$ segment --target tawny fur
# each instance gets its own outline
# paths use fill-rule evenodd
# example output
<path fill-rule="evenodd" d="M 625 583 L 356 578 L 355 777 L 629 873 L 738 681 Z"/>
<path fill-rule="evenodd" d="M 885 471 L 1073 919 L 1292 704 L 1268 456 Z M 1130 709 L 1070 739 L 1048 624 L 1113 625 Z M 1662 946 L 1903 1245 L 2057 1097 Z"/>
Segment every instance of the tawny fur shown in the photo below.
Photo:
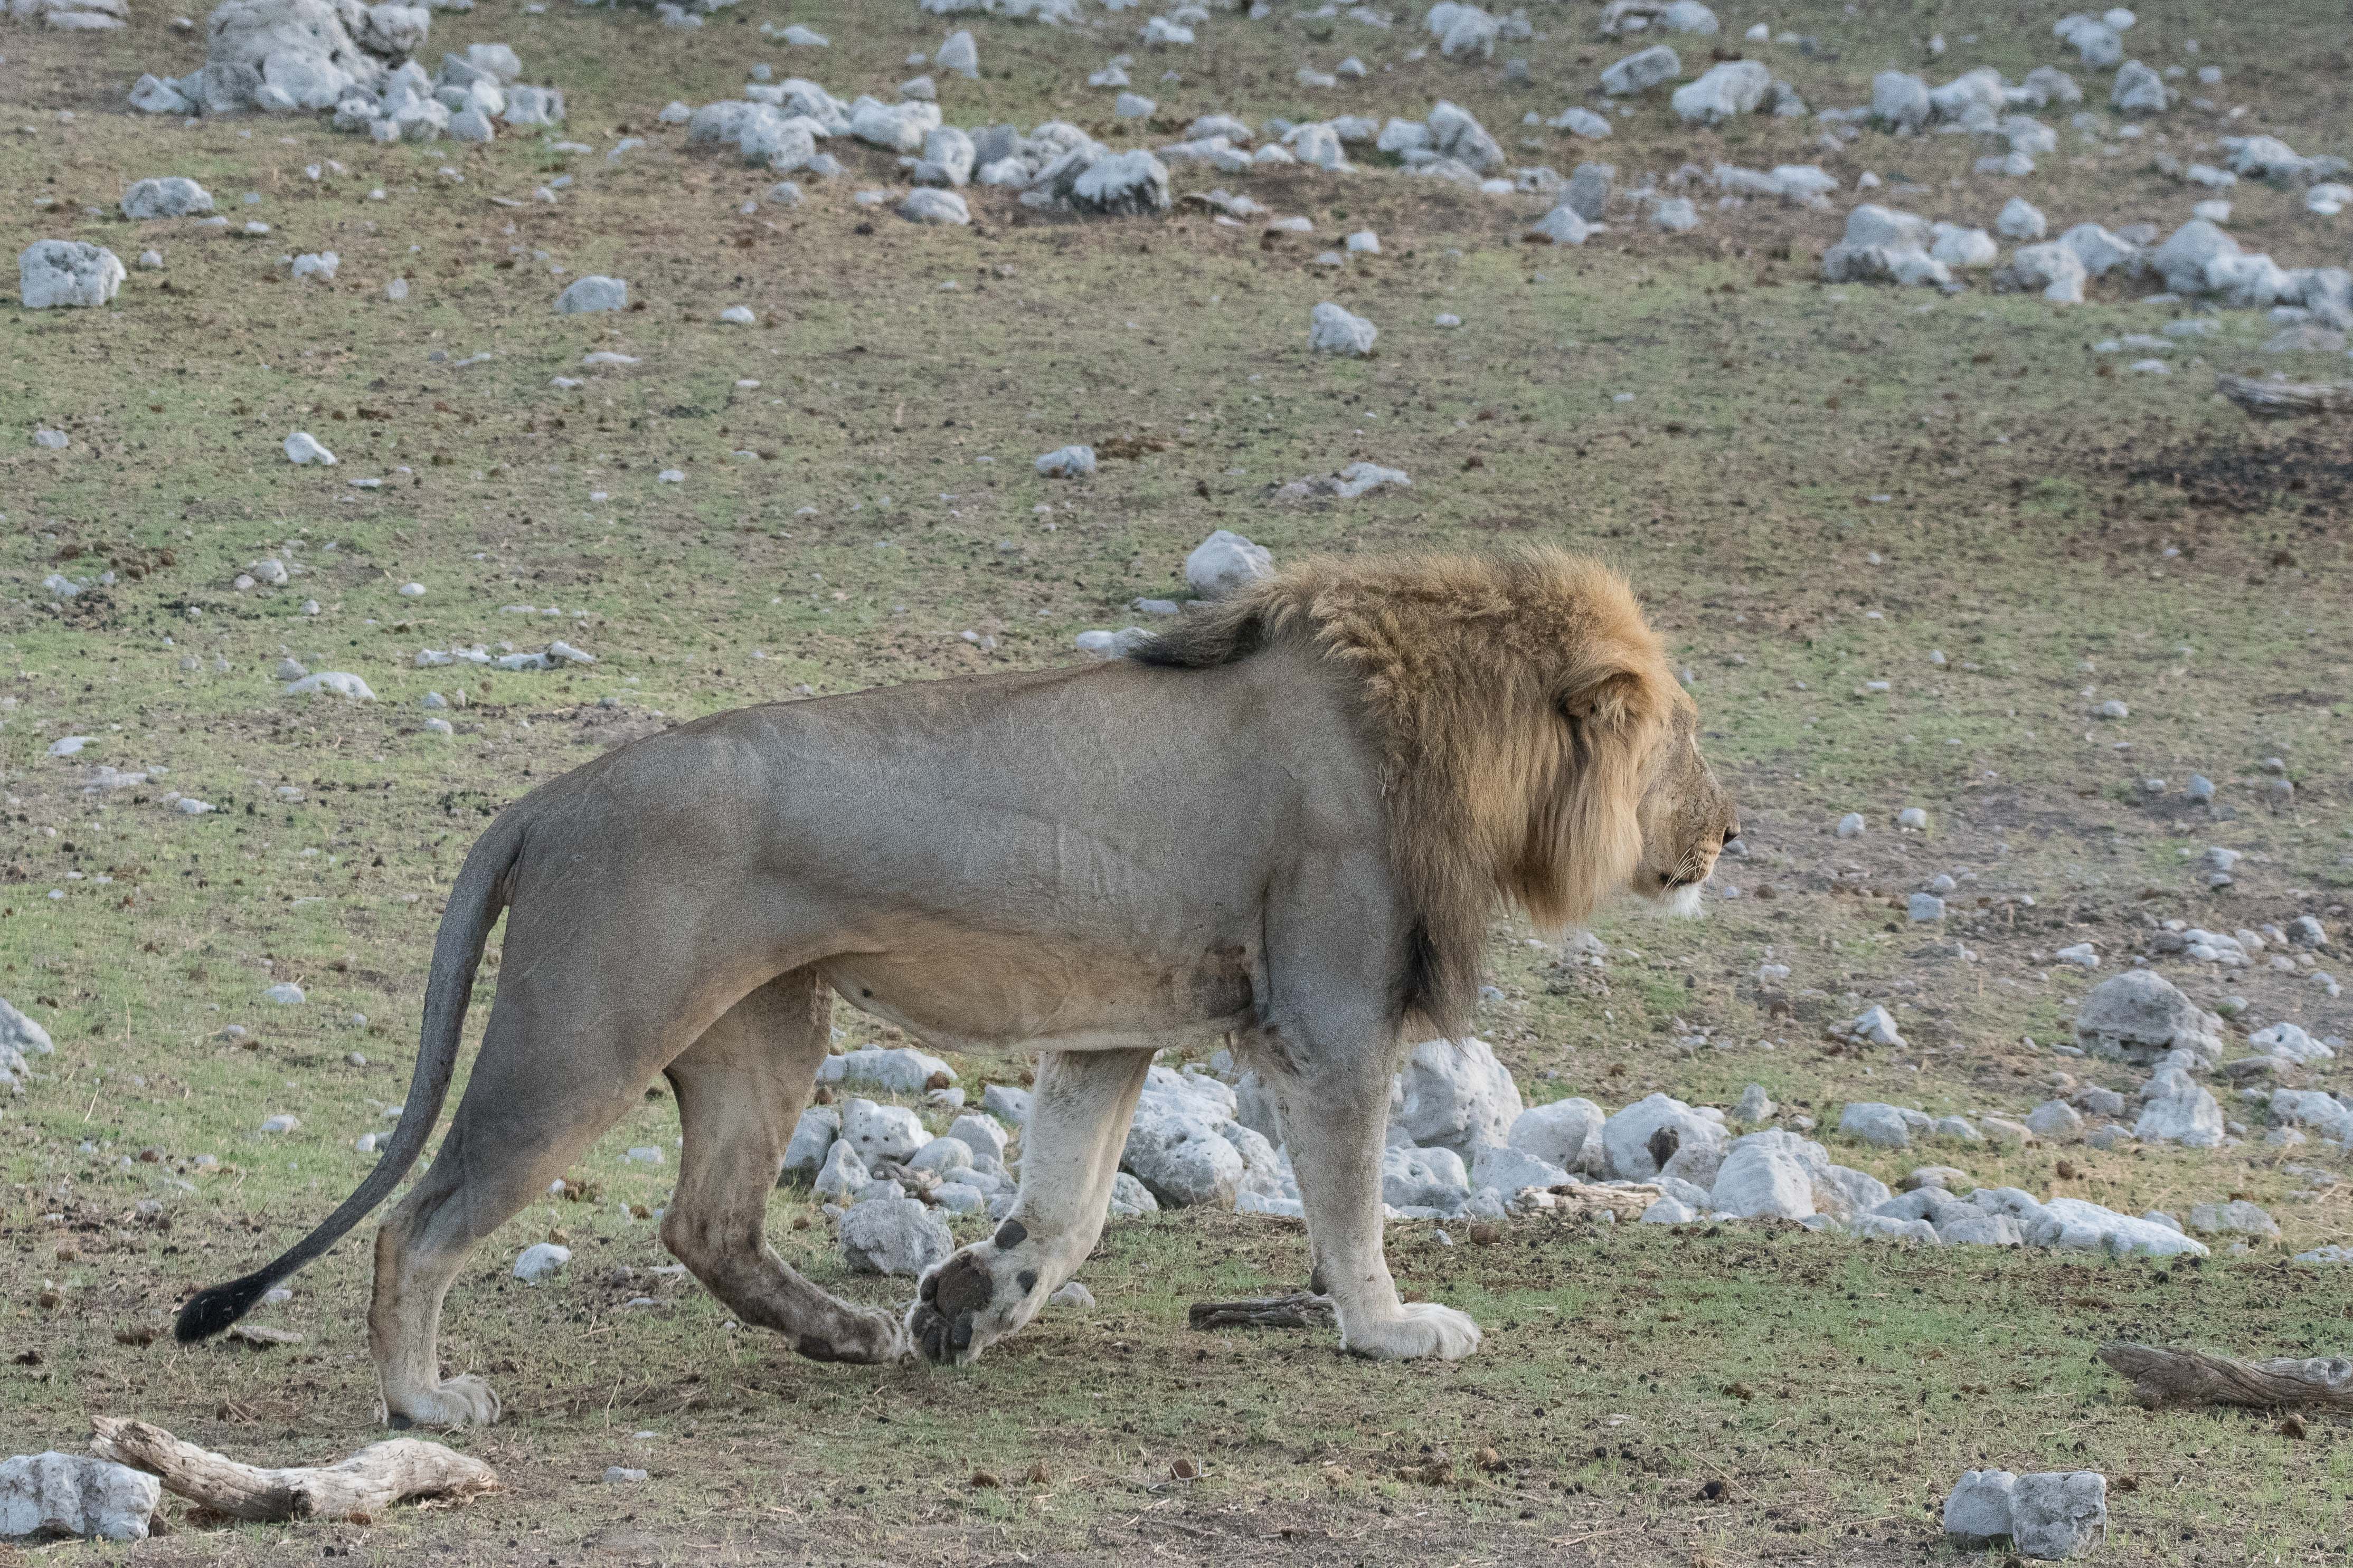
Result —
<path fill-rule="evenodd" d="M 1600 563 L 1542 547 L 1497 556 L 1306 561 L 1215 607 L 1194 611 L 1135 656 L 1149 663 L 1196 668 L 1225 663 L 1284 639 L 1314 646 L 1351 671 L 1360 684 L 1365 714 L 1385 763 L 1386 815 L 1391 854 L 1419 921 L 1417 973 L 1408 977 L 1407 1005 L 1440 1033 L 1460 1033 L 1475 1002 L 1486 927 L 1499 900 L 1515 903 L 1546 928 L 1583 921 L 1606 897 L 1628 886 L 1644 848 L 1641 808 L 1647 773 L 1679 713 L 1691 708 L 1625 580 Z"/>

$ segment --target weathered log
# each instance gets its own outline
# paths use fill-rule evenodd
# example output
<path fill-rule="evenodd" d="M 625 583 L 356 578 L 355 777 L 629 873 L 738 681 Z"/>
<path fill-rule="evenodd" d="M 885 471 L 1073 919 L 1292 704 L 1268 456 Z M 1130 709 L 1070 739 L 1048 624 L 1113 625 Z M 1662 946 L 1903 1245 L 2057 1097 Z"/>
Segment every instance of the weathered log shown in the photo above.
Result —
<path fill-rule="evenodd" d="M 2293 383 L 2253 379 L 2226 374 L 2218 376 L 2216 389 L 2253 417 L 2268 418 L 2318 414 L 2353 414 L 2353 383 Z"/>
<path fill-rule="evenodd" d="M 1274 1298 L 1192 1304 L 1188 1310 L 1188 1326 L 1197 1330 L 1244 1327 L 1300 1329 L 1334 1327 L 1337 1321 L 1330 1298 L 1303 1291 Z"/>
<path fill-rule="evenodd" d="M 2098 1358 L 2132 1382 L 2135 1397 L 2145 1406 L 2206 1404 L 2272 1408 L 2296 1405 L 2353 1412 L 2353 1361 L 2346 1358 L 2282 1358 L 2249 1363 L 2184 1349 L 2164 1349 L 2118 1341 L 2100 1348 Z"/>
<path fill-rule="evenodd" d="M 158 1426 L 133 1419 L 96 1416 L 90 1448 L 102 1458 L 155 1475 L 166 1489 L 222 1516 L 253 1521 L 365 1521 L 394 1502 L 420 1498 L 465 1499 L 499 1488 L 497 1473 L 489 1464 L 427 1440 L 396 1439 L 369 1445 L 332 1467 L 269 1469 L 245 1465 L 177 1438 Z"/>
<path fill-rule="evenodd" d="M 1620 1220 L 1634 1220 L 1664 1195 L 1664 1187 L 1651 1184 L 1638 1184 L 1620 1187 L 1574 1181 L 1543 1189 L 1525 1188 L 1517 1197 L 1519 1205 L 1564 1215 L 1593 1215 L 1606 1210 Z"/>

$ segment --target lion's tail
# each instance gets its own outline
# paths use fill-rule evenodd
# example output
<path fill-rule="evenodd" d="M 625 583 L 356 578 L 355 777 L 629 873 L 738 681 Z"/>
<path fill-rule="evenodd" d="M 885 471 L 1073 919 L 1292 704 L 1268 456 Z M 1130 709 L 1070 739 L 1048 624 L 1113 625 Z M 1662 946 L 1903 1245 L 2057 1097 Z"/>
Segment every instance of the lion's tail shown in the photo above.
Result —
<path fill-rule="evenodd" d="M 509 874 L 520 853 L 524 832 L 523 812 L 512 809 L 500 816 L 471 849 L 451 889 L 437 940 L 430 971 L 417 1059 L 405 1104 L 389 1146 L 363 1183 L 332 1215 L 293 1247 L 257 1272 L 199 1292 L 185 1303 L 175 1323 L 175 1337 L 183 1343 L 197 1342 L 226 1330 L 246 1313 L 273 1286 L 328 1250 L 392 1193 L 417 1161 L 438 1121 L 454 1071 L 476 972 L 491 926 L 508 900 Z"/>

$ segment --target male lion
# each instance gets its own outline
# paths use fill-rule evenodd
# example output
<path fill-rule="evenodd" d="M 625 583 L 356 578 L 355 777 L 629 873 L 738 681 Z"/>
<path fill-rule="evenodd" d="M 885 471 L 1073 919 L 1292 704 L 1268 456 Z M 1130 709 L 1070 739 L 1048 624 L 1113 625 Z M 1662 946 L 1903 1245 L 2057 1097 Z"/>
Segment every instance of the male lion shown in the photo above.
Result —
<path fill-rule="evenodd" d="M 1316 1288 L 1331 1294 L 1345 1349 L 1381 1358 L 1468 1354 L 1480 1332 L 1461 1311 L 1400 1300 L 1383 1257 L 1380 1166 L 1388 1092 L 1409 1028 L 1459 1033 L 1474 1000 L 1488 919 L 1507 900 L 1550 926 L 1578 920 L 1616 890 L 1688 904 L 1736 827 L 1732 806 L 1695 746 L 1695 714 L 1623 581 L 1601 566 L 1548 550 L 1500 557 L 1306 563 L 1186 617 L 1128 660 L 933 683 L 726 712 L 617 748 L 502 812 L 467 857 L 438 932 L 407 1110 L 378 1166 L 323 1224 L 265 1269 L 193 1297 L 177 1321 L 183 1342 L 218 1332 L 382 1202 L 417 1161 L 446 1100 L 476 965 L 501 907 L 510 910 L 501 982 L 477 1064 L 438 1158 L 379 1232 L 369 1328 L 385 1410 L 395 1426 L 493 1421 L 499 1402 L 480 1378 L 442 1379 L 435 1351 L 440 1303 L 468 1247 L 512 1218 L 667 1074 L 681 1107 L 684 1153 L 662 1240 L 743 1321 L 780 1330 L 817 1360 L 965 1362 L 1029 1320 L 1092 1249 L 1153 1053 L 1232 1031 L 1279 1099 L 1303 1200 Z M 1017 1205 L 989 1240 L 963 1249 L 923 1279 L 907 1320 L 837 1300 L 791 1271 L 764 1242 L 766 1197 L 828 1041 L 829 990 L 944 1048 L 1041 1052 Z"/>

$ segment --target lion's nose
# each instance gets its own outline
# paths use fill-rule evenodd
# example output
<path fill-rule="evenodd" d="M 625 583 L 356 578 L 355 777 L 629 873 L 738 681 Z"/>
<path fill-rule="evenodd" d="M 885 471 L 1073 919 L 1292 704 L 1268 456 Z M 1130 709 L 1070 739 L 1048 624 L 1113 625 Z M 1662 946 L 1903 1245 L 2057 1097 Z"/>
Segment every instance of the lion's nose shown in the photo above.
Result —
<path fill-rule="evenodd" d="M 1725 826 L 1719 837 L 1719 847 L 1743 837 L 1738 824 L 1735 822 Z"/>

